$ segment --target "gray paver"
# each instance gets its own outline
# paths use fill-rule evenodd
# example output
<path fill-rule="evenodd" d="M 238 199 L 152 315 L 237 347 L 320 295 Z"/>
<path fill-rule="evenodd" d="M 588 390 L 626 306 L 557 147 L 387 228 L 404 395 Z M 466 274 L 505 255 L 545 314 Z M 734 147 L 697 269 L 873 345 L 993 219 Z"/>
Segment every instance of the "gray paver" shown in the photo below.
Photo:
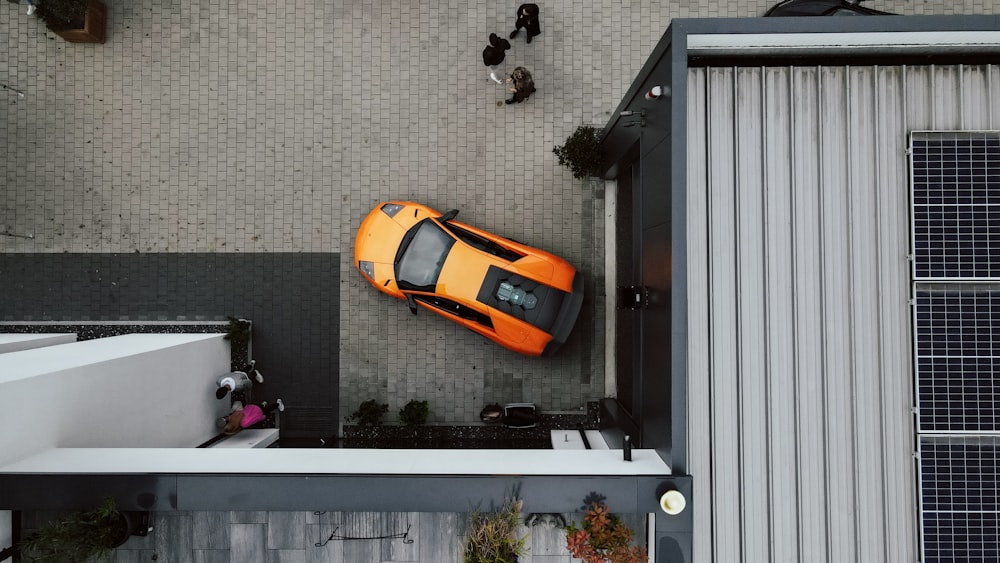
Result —
<path fill-rule="evenodd" d="M 340 252 L 340 306 L 340 352 L 340 392 L 345 411 L 370 396 L 388 402 L 393 412 L 413 398 L 430 400 L 434 422 L 474 420 L 483 401 L 532 400 L 545 410 L 570 410 L 604 394 L 603 199 L 556 164 L 551 149 L 581 123 L 604 124 L 672 17 L 744 17 L 762 14 L 772 0 L 733 1 L 565 0 L 540 2 L 543 33 L 529 46 L 518 36 L 507 56 L 507 68 L 521 63 L 534 73 L 538 92 L 524 105 L 503 106 L 503 90 L 489 81 L 479 55 L 490 32 L 508 33 L 516 3 L 456 0 L 412 3 L 231 0 L 204 5 L 161 0 L 109 1 L 108 43 L 100 46 L 72 45 L 55 38 L 20 6 L 0 2 L 0 34 L 8 45 L 0 56 L 0 81 L 25 92 L 24 99 L 0 91 L 0 227 L 35 239 L 0 237 L 0 252 Z M 353 234 L 362 216 L 380 199 L 413 199 L 443 209 L 458 207 L 467 222 L 557 253 L 587 273 L 591 299 L 568 347 L 554 360 L 517 357 L 426 313 L 412 318 L 406 308 L 368 287 L 351 266 Z M 868 4 L 900 13 L 997 13 L 995 0 L 948 2 L 895 0 Z"/>

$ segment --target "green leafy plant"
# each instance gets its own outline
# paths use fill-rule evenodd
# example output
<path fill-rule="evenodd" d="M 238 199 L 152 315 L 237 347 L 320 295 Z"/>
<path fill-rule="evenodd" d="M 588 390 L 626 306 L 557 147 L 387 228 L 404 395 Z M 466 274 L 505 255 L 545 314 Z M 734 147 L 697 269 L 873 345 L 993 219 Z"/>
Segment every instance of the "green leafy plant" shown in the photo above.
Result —
<path fill-rule="evenodd" d="M 351 422 L 355 421 L 362 426 L 379 426 L 382 422 L 383 415 L 388 412 L 388 404 L 378 404 L 376 400 L 372 399 L 361 403 L 357 411 L 346 417 L 344 421 Z"/>
<path fill-rule="evenodd" d="M 399 412 L 399 422 L 408 427 L 414 427 L 426 424 L 429 414 L 428 402 L 424 401 L 410 400 Z"/>
<path fill-rule="evenodd" d="M 82 28 L 84 24 L 86 11 L 89 4 L 88 0 L 34 0 L 37 9 L 36 14 L 52 31 L 58 31 Z"/>
<path fill-rule="evenodd" d="M 228 322 L 225 333 L 224 339 L 229 341 L 234 344 L 244 344 L 248 342 L 250 338 L 252 324 L 249 320 L 245 319 L 228 316 Z"/>
<path fill-rule="evenodd" d="M 83 561 L 89 558 L 105 554 L 121 542 L 123 537 L 127 538 L 128 530 L 124 518 L 117 508 L 113 499 L 107 497 L 100 506 L 93 510 L 77 512 L 50 522 L 20 542 L 18 546 L 24 560 L 44 562 L 49 561 L 58 562 Z"/>
<path fill-rule="evenodd" d="M 469 531 L 465 541 L 463 556 L 463 563 L 515 563 L 518 557 L 526 554 L 527 550 L 526 546 L 527 536 L 519 537 L 517 533 L 523 501 L 508 497 L 496 512 L 485 512 L 475 511 L 470 514 Z"/>
<path fill-rule="evenodd" d="M 600 176 L 602 169 L 602 154 L 598 136 L 598 130 L 592 126 L 586 125 L 581 125 L 568 137 L 564 145 L 554 147 L 553 152 L 557 155 L 559 165 L 569 167 L 575 179 L 587 177 Z"/>
<path fill-rule="evenodd" d="M 648 561 L 648 554 L 645 548 L 632 545 L 633 533 L 618 517 L 610 513 L 608 507 L 600 500 L 591 503 L 585 513 L 582 526 L 578 528 L 574 523 L 566 527 L 567 539 L 567 548 L 572 556 L 587 563 L 644 563 Z"/>

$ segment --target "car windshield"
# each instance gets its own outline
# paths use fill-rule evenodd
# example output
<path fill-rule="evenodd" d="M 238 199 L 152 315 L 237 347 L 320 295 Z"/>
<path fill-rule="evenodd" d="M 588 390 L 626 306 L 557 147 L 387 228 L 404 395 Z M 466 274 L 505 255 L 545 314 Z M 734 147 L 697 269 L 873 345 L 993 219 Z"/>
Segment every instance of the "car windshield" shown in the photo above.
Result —
<path fill-rule="evenodd" d="M 433 292 L 445 260 L 455 240 L 435 223 L 429 219 L 425 219 L 411 229 L 403 239 L 395 260 L 396 279 L 399 288 Z"/>

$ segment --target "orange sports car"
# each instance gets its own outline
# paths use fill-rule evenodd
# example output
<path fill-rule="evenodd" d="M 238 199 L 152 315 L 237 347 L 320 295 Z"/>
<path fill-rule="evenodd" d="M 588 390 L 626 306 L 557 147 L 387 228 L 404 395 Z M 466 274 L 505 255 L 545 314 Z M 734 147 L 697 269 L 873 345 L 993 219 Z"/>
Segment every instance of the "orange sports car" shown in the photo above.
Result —
<path fill-rule="evenodd" d="M 426 206 L 410 202 L 380 203 L 362 222 L 355 241 L 355 263 L 366 279 L 380 291 L 408 302 L 411 312 L 416 314 L 418 305 L 453 320 L 511 350 L 528 355 L 550 355 L 566 341 L 583 304 L 583 277 L 566 261 L 551 254 L 456 221 L 457 209 L 442 214 Z"/>

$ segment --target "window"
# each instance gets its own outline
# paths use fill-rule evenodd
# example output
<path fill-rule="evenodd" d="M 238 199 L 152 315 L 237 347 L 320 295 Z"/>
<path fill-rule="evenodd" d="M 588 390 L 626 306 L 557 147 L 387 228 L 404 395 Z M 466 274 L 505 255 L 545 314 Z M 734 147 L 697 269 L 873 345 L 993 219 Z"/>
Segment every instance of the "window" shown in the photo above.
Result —
<path fill-rule="evenodd" d="M 395 263 L 395 272 L 398 286 L 402 289 L 425 291 L 434 291 L 438 279 L 444 263 L 455 241 L 433 221 L 425 219 L 410 229 L 404 237 L 397 252 Z"/>

